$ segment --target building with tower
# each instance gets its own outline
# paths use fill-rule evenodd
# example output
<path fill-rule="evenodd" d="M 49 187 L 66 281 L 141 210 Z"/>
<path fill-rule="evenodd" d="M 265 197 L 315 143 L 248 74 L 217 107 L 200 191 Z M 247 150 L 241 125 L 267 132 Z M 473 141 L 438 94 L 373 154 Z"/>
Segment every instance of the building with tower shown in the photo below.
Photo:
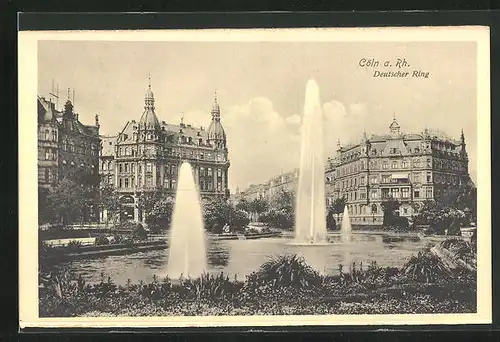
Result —
<path fill-rule="evenodd" d="M 122 207 L 121 220 L 144 221 L 143 216 L 138 205 L 140 196 L 149 193 L 161 193 L 174 198 L 175 194 L 179 167 L 183 161 L 189 162 L 193 167 L 196 181 L 202 198 L 209 198 L 215 196 L 229 197 L 228 180 L 229 161 L 226 135 L 221 122 L 221 112 L 216 95 L 211 110 L 211 120 L 207 129 L 184 123 L 182 118 L 179 124 L 168 123 L 159 120 L 156 112 L 154 95 L 150 83 L 145 94 L 144 105 L 144 111 L 138 121 L 133 120 L 126 123 L 122 131 L 115 136 L 101 136 L 100 172 L 103 182 L 114 186 L 119 194 Z M 102 212 L 101 220 L 106 221 L 106 213 Z"/>

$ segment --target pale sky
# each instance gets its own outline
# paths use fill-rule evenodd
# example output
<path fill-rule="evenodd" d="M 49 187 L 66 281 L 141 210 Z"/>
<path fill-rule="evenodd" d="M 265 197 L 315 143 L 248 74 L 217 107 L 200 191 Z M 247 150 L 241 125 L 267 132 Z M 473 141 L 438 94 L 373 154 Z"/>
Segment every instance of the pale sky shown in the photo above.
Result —
<path fill-rule="evenodd" d="M 298 166 L 300 140 L 299 129 L 307 80 L 312 76 L 319 84 L 325 117 L 325 151 L 333 152 L 339 138 L 342 143 L 360 140 L 363 131 L 369 133 L 386 133 L 394 114 L 404 132 L 422 132 L 426 127 L 440 130 L 457 140 L 464 129 L 470 161 L 469 167 L 472 178 L 476 180 L 477 147 L 476 108 L 476 43 L 304 42 L 290 43 L 264 42 L 132 42 L 40 41 L 39 48 L 38 94 L 48 98 L 53 79 L 59 86 L 59 107 L 63 106 L 67 96 L 67 88 L 75 89 L 75 108 L 82 122 L 93 125 L 95 113 L 99 114 L 102 135 L 113 135 L 120 131 L 128 120 L 139 120 L 143 111 L 144 97 L 150 73 L 156 104 L 158 119 L 178 125 L 182 112 L 186 123 L 207 127 L 210 122 L 210 110 L 216 88 L 221 109 L 221 120 L 227 135 L 230 161 L 229 185 L 233 192 L 237 185 L 242 189 L 253 183 L 259 183 Z M 383 68 L 363 68 L 358 65 L 361 58 L 374 58 L 381 61 L 405 58 L 410 65 L 407 71 L 420 70 L 430 73 L 428 78 L 373 78 L 374 70 L 387 71 Z"/>

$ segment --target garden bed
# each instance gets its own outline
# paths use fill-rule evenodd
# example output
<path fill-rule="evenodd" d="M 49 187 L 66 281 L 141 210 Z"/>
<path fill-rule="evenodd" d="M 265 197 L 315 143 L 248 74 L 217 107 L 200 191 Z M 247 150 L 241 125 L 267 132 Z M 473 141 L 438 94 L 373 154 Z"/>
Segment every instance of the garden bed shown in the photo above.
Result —
<path fill-rule="evenodd" d="M 158 316 L 187 315 L 298 315 L 321 314 L 390 314 L 413 313 L 471 313 L 476 311 L 476 274 L 465 269 L 450 271 L 443 267 L 439 259 L 428 253 L 423 253 L 413 257 L 402 268 L 382 268 L 373 263 L 363 270 L 352 267 L 349 273 L 342 273 L 337 276 L 324 276 L 317 273 L 300 258 L 294 255 L 282 256 L 269 260 L 242 282 L 225 274 L 206 274 L 194 279 L 183 279 L 173 282 L 167 278 L 162 280 L 155 278 L 150 284 L 128 282 L 125 286 L 116 285 L 109 277 L 106 281 L 103 276 L 98 284 L 86 284 L 84 280 L 69 273 L 62 273 L 48 277 L 46 273 L 40 275 L 40 317 L 81 316 Z"/>

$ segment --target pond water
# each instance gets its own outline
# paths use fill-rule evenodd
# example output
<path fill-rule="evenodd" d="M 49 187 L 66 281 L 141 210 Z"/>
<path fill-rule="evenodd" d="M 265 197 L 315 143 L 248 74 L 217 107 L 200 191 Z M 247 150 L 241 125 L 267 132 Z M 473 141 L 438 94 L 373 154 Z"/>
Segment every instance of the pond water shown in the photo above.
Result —
<path fill-rule="evenodd" d="M 417 241 L 408 237 L 401 241 L 391 242 L 385 242 L 381 234 L 356 233 L 347 237 L 331 234 L 329 236 L 330 243 L 322 245 L 298 245 L 293 243 L 292 237 L 268 238 L 252 240 L 219 240 L 209 239 L 207 244 L 208 272 L 218 272 L 222 271 L 233 277 L 243 280 L 245 276 L 256 270 L 271 257 L 287 254 L 296 254 L 302 256 L 308 264 L 323 274 L 339 274 L 339 264 L 343 264 L 343 271 L 347 272 L 354 261 L 358 267 L 361 262 L 366 268 L 372 261 L 376 261 L 379 266 L 402 266 L 407 258 L 430 246 L 427 241 Z M 119 255 L 74 260 L 58 264 L 58 267 L 66 267 L 83 276 L 87 282 L 97 282 L 101 280 L 101 275 L 112 278 L 115 283 L 125 284 L 129 278 L 134 284 L 140 281 L 151 282 L 155 274 L 162 280 L 166 275 L 168 259 L 168 248 L 161 250 L 155 250 Z"/>

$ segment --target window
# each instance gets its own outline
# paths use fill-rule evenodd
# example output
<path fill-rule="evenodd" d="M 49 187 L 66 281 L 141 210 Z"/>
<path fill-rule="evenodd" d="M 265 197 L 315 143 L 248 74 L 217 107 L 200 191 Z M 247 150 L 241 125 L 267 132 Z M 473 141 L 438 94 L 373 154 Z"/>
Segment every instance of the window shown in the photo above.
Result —
<path fill-rule="evenodd" d="M 432 192 L 432 188 L 427 188 L 426 191 L 426 198 L 432 198 L 433 196 Z"/>
<path fill-rule="evenodd" d="M 427 160 L 427 167 L 431 167 L 432 166 L 432 162 L 430 158 L 428 159 Z"/>
<path fill-rule="evenodd" d="M 145 182 L 146 180 L 145 184 L 147 187 L 151 187 L 152 183 L 152 177 L 150 176 L 146 176 Z"/>
<path fill-rule="evenodd" d="M 370 193 L 370 198 L 372 199 L 376 199 L 378 198 L 378 194 L 377 190 L 371 190 Z"/>
<path fill-rule="evenodd" d="M 388 168 L 388 164 L 389 163 L 385 162 L 383 164 L 383 169 L 387 169 Z"/>
<path fill-rule="evenodd" d="M 112 186 L 113 182 L 113 178 L 110 174 L 110 176 L 108 176 L 108 184 L 111 184 Z"/>
<path fill-rule="evenodd" d="M 402 196 L 402 198 L 407 198 L 411 197 L 409 195 L 409 188 L 402 188 L 401 192 Z"/>
<path fill-rule="evenodd" d="M 402 161 L 402 168 L 407 168 L 407 162 L 406 161 Z"/>
<path fill-rule="evenodd" d="M 403 208 L 403 212 L 404 214 L 408 214 L 408 208 L 404 207 L 406 208 Z"/>
<path fill-rule="evenodd" d="M 420 191 L 419 190 L 415 190 L 414 193 L 414 198 L 420 198 Z"/>
<path fill-rule="evenodd" d="M 138 177 L 138 187 L 142 187 L 142 177 Z"/>
<path fill-rule="evenodd" d="M 57 140 L 57 132 L 58 131 L 54 130 L 52 132 L 53 139 L 52 140 L 56 142 L 57 142 L 58 138 Z"/>
<path fill-rule="evenodd" d="M 382 175 L 382 183 L 390 183 L 391 175 Z"/>
<path fill-rule="evenodd" d="M 125 163 L 124 166 L 124 172 L 127 173 L 128 171 L 128 163 Z"/>
<path fill-rule="evenodd" d="M 146 162 L 146 172 L 152 172 L 152 163 L 148 162 L 147 164 Z"/>
<path fill-rule="evenodd" d="M 122 180 L 123 179 L 119 178 L 119 186 L 117 187 L 122 188 Z"/>
<path fill-rule="evenodd" d="M 420 167 L 420 160 L 418 159 L 417 158 L 414 162 L 414 167 Z"/>
<path fill-rule="evenodd" d="M 392 168 L 394 169 L 398 167 L 397 162 L 398 161 L 393 161 L 392 164 Z"/>
<path fill-rule="evenodd" d="M 134 173 L 135 173 L 135 163 L 131 163 L 131 172 Z"/>
<path fill-rule="evenodd" d="M 371 208 L 372 214 L 377 214 L 377 205 L 375 204 L 373 204 Z"/>
<path fill-rule="evenodd" d="M 222 175 L 222 170 L 220 169 L 217 170 L 218 177 L 221 177 Z"/>
<path fill-rule="evenodd" d="M 174 189 L 176 189 L 176 180 L 172 180 L 171 184 L 171 188 Z"/>
<path fill-rule="evenodd" d="M 200 176 L 205 176 L 205 168 L 204 167 L 200 167 Z"/>
<path fill-rule="evenodd" d="M 427 173 L 427 183 L 433 182 L 432 181 L 431 173 Z"/>
<path fill-rule="evenodd" d="M 124 185 L 125 183 L 125 188 L 128 188 L 129 186 L 129 179 L 127 178 L 125 178 Z"/>
<path fill-rule="evenodd" d="M 394 198 L 398 198 L 400 197 L 400 193 L 398 188 L 395 188 L 391 189 L 391 196 Z"/>
<path fill-rule="evenodd" d="M 209 177 L 213 176 L 212 169 L 213 168 L 209 168 L 207 169 L 208 173 L 208 176 L 211 176 Z"/>
<path fill-rule="evenodd" d="M 121 162 L 119 165 L 119 173 L 122 173 L 123 171 L 123 165 Z"/>
<path fill-rule="evenodd" d="M 414 182 L 419 183 L 420 183 L 420 175 L 419 173 L 415 173 L 413 178 L 414 180 Z"/>
<path fill-rule="evenodd" d="M 164 187 L 167 189 L 169 189 L 170 181 L 170 179 L 165 177 L 164 180 Z"/>
<path fill-rule="evenodd" d="M 204 153 L 202 152 L 200 152 L 200 159 L 204 159 Z"/>
<path fill-rule="evenodd" d="M 370 183 L 373 184 L 377 184 L 378 180 L 377 176 L 371 176 L 370 179 Z"/>
<path fill-rule="evenodd" d="M 142 165 L 140 164 L 138 164 L 138 172 L 141 173 L 142 171 Z"/>
<path fill-rule="evenodd" d="M 382 189 L 382 198 L 385 199 L 389 198 L 390 196 L 389 197 L 390 192 L 389 194 L 389 189 Z"/>

